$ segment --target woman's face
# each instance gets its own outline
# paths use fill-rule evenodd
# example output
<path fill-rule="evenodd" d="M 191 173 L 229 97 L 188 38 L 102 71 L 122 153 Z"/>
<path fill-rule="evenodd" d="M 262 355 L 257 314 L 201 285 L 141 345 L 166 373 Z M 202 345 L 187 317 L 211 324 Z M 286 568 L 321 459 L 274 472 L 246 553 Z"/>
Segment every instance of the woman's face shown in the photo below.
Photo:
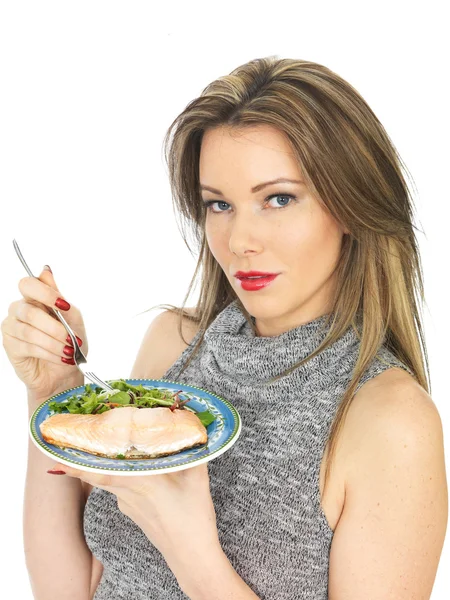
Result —
<path fill-rule="evenodd" d="M 224 127 L 206 131 L 202 141 L 200 159 L 200 178 L 203 201 L 215 200 L 206 212 L 206 236 L 209 247 L 247 311 L 254 317 L 258 336 L 276 336 L 329 312 L 334 282 L 332 275 L 339 257 L 343 234 L 346 233 L 310 193 L 304 183 L 275 183 L 253 192 L 252 187 L 280 178 L 302 181 L 302 176 L 287 139 L 277 129 L 264 125 L 258 125 L 253 128 L 239 131 Z M 279 274 L 270 284 L 256 291 L 246 291 L 235 275 L 236 271 L 248 272 L 252 270 Z"/>

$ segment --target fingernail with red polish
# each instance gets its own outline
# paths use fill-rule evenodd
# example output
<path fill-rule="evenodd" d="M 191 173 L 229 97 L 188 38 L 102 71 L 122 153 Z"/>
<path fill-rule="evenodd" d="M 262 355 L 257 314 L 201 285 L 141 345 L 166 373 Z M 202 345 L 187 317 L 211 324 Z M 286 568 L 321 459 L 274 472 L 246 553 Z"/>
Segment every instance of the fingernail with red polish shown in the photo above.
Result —
<path fill-rule="evenodd" d="M 62 310 L 67 311 L 70 309 L 70 304 L 63 299 L 62 298 L 58 298 L 55 302 L 56 307 Z"/>
<path fill-rule="evenodd" d="M 67 473 L 61 470 L 47 470 L 47 473 L 51 474 L 60 475 L 64 475 Z"/>
<path fill-rule="evenodd" d="M 61 357 L 61 361 L 67 364 L 71 365 L 75 365 L 75 362 L 73 358 L 71 358 Z"/>
<path fill-rule="evenodd" d="M 66 341 L 67 341 L 69 345 L 73 347 L 72 341 L 69 335 L 66 337 Z M 83 343 L 82 340 L 77 336 L 75 336 L 80 347 Z"/>
<path fill-rule="evenodd" d="M 73 357 L 74 353 L 74 348 L 69 346 L 64 346 L 63 350 L 64 354 L 65 354 L 70 357 Z"/>

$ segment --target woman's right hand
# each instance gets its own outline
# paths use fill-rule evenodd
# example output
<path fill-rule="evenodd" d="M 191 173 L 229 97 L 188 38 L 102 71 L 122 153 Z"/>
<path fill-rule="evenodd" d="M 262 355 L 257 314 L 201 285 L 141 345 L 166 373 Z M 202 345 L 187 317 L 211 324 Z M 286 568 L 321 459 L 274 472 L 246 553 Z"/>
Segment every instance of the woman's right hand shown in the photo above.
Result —
<path fill-rule="evenodd" d="M 54 307 L 62 312 L 65 319 L 77 336 L 85 356 L 87 356 L 88 344 L 83 319 L 79 310 L 72 304 L 68 311 L 63 311 L 54 304 L 56 300 L 63 297 L 56 284 L 51 271 L 43 269 L 39 277 L 25 277 L 19 281 L 19 289 L 23 297 L 10 304 L 7 317 L 1 322 L 1 330 L 3 338 L 3 345 L 19 379 L 39 398 L 49 398 L 67 382 L 75 378 L 79 372 L 76 366 L 64 362 L 62 358 L 73 361 L 73 346 L 66 340 L 70 339 L 65 328 L 49 307 Z"/>

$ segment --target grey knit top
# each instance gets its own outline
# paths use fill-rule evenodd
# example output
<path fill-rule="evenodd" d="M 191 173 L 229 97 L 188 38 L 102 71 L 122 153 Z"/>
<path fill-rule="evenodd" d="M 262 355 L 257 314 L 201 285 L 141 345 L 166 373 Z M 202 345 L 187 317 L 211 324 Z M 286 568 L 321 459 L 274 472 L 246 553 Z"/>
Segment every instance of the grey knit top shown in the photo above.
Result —
<path fill-rule="evenodd" d="M 236 299 L 220 313 L 207 329 L 199 352 L 180 376 L 178 374 L 200 336 L 199 331 L 190 344 L 164 375 L 164 379 L 201 387 L 231 401 L 241 415 L 242 429 L 240 437 L 231 449 L 208 464 L 212 495 L 217 517 L 217 525 L 222 548 L 236 571 L 259 598 L 267 600 L 322 600 L 327 598 L 329 557 L 333 534 L 320 505 L 319 478 L 320 466 L 330 426 L 356 362 L 360 342 L 352 327 L 329 348 L 288 375 L 269 385 L 263 383 L 310 354 L 325 337 L 325 315 L 272 338 L 255 336 Z M 118 509 L 116 495 L 94 487 L 87 501 L 84 516 L 84 532 L 88 546 L 105 567 L 94 600 L 170 600 L 187 599 L 162 556 L 136 524 Z M 358 389 L 367 381 L 391 366 L 396 366 L 413 373 L 382 345 L 375 359 L 359 382 Z"/>

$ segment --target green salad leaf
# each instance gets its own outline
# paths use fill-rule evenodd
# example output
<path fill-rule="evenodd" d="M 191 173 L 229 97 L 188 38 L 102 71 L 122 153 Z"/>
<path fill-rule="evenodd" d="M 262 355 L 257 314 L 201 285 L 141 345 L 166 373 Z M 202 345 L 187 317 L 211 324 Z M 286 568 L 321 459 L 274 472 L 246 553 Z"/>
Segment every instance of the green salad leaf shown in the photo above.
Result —
<path fill-rule="evenodd" d="M 198 417 L 204 426 L 206 427 L 213 422 L 216 418 L 210 411 L 203 411 L 201 412 L 196 412 L 197 417 Z"/>
<path fill-rule="evenodd" d="M 141 384 L 134 386 L 121 379 L 109 383 L 114 389 L 110 391 L 91 384 L 86 384 L 84 394 L 80 396 L 73 395 L 60 402 L 54 401 L 49 403 L 49 409 L 56 413 L 61 413 L 67 411 L 73 414 L 100 414 L 106 411 L 126 406 L 132 406 L 140 408 L 151 408 L 159 406 L 172 407 L 178 408 L 180 404 L 176 402 L 177 398 L 176 393 L 172 394 L 163 391 L 157 388 L 146 388 Z M 217 418 L 209 411 L 200 411 L 193 410 L 202 423 L 206 427 Z"/>

